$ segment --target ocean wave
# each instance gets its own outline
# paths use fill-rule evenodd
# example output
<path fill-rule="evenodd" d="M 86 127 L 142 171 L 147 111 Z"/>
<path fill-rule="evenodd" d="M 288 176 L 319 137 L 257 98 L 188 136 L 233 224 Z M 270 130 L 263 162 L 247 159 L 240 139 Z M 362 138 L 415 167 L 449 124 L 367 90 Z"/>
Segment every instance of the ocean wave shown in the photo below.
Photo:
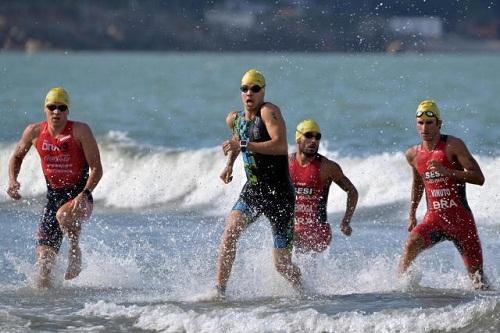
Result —
<path fill-rule="evenodd" d="M 196 211 L 200 214 L 213 215 L 225 215 L 236 200 L 245 180 L 241 159 L 237 159 L 234 168 L 234 181 L 226 186 L 218 177 L 227 160 L 219 147 L 192 149 L 184 149 L 143 145 L 133 140 L 125 132 L 111 131 L 107 136 L 99 139 L 104 175 L 94 194 L 98 207 L 108 210 L 138 210 L 148 208 L 155 208 L 176 212 Z M 403 153 L 384 153 L 364 157 L 342 156 L 337 152 L 328 149 L 327 142 L 319 152 L 338 162 L 359 191 L 359 207 L 376 207 L 409 202 L 412 172 L 407 164 Z M 490 204 L 499 194 L 500 182 L 500 157 L 490 157 L 478 156 L 478 161 L 481 166 L 487 181 L 483 187 L 468 185 L 468 198 L 476 218 L 487 224 L 496 223 L 496 217 L 500 215 L 500 206 Z M 41 173 L 39 158 L 33 148 L 26 157 L 18 179 L 22 185 L 21 192 L 25 198 L 42 197 L 46 191 L 44 180 Z M 15 144 L 0 144 L 0 188 L 7 188 L 8 170 L 8 158 L 14 149 Z M 333 183 L 330 193 L 328 208 L 329 213 L 342 212 L 345 208 L 346 194 Z M 10 200 L 3 190 L 0 194 L 0 203 L 6 203 Z M 420 215 L 426 207 L 423 199 L 419 211 Z"/>
<path fill-rule="evenodd" d="M 427 332 L 433 331 L 440 332 L 455 330 L 470 329 L 467 331 L 494 331 L 499 319 L 490 319 L 485 322 L 484 318 L 493 318 L 498 315 L 498 302 L 494 299 L 478 299 L 467 304 L 429 309 L 397 309 L 369 314 L 357 311 L 330 315 L 313 309 L 298 309 L 294 311 L 278 311 L 264 304 L 253 309 L 224 308 L 202 312 L 191 310 L 187 311 L 176 305 L 168 304 L 140 306 L 134 305 L 127 306 L 103 301 L 99 301 L 95 303 L 86 303 L 84 309 L 79 314 L 83 316 L 94 316 L 114 319 L 119 318 L 135 318 L 135 328 L 167 332 L 303 332 Z"/>

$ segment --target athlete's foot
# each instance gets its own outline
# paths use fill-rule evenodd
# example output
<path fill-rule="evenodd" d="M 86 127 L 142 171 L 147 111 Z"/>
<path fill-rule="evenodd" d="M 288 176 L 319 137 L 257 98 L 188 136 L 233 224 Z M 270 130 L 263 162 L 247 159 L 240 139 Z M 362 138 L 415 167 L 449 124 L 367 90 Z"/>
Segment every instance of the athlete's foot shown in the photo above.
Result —
<path fill-rule="evenodd" d="M 77 277 L 81 271 L 81 266 L 82 262 L 81 257 L 81 251 L 79 247 L 74 247 L 69 250 L 68 261 L 68 265 L 67 270 L 65 274 L 65 279 L 68 280 L 73 279 Z"/>
<path fill-rule="evenodd" d="M 35 266 L 37 276 L 35 282 L 35 287 L 38 289 L 47 289 L 52 287 L 52 280 L 51 271 L 54 264 L 54 256 L 52 252 L 48 252 L 38 258 L 37 262 Z"/>
<path fill-rule="evenodd" d="M 216 300 L 221 300 L 225 299 L 226 295 L 225 296 L 226 288 L 225 286 L 221 286 L 217 285 L 215 286 Z"/>
<path fill-rule="evenodd" d="M 491 287 L 485 275 L 478 272 L 477 272 L 471 276 L 472 282 L 474 289 L 478 290 L 485 291 L 491 290 Z"/>
<path fill-rule="evenodd" d="M 221 302 L 225 300 L 225 288 L 221 288 L 217 286 L 215 286 L 215 287 L 205 292 L 188 297 L 187 301 L 189 302 L 193 302 L 198 303 L 198 302 L 205 303 L 210 302 L 208 303 L 217 302 Z"/>
<path fill-rule="evenodd" d="M 37 266 L 38 273 L 37 271 L 38 275 L 35 282 L 35 287 L 38 289 L 48 289 L 52 287 L 52 283 L 50 271 L 45 262 L 42 261 L 37 263 L 38 267 Z"/>
<path fill-rule="evenodd" d="M 422 277 L 422 272 L 415 267 L 413 266 L 404 272 L 400 273 L 399 274 L 399 284 L 403 289 L 408 291 L 411 290 L 415 290 L 419 288 Z"/>
<path fill-rule="evenodd" d="M 301 296 L 305 296 L 306 294 L 306 292 L 302 283 L 300 282 L 295 282 L 297 283 L 293 283 L 292 286 L 295 292 L 296 292 Z"/>
<path fill-rule="evenodd" d="M 52 286 L 52 282 L 50 278 L 48 277 L 39 277 L 36 281 L 35 285 L 37 289 L 50 289 Z"/>

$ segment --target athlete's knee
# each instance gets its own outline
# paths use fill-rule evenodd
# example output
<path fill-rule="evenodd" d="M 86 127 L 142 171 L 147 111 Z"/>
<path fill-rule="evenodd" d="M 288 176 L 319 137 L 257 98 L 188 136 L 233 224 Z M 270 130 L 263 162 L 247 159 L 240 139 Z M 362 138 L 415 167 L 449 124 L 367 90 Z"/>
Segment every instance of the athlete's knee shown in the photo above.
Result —
<path fill-rule="evenodd" d="M 244 230 L 245 228 L 244 216 L 241 214 L 236 214 L 232 213 L 229 217 L 226 224 L 224 232 L 224 238 L 229 239 L 236 241 L 240 236 Z"/>
<path fill-rule="evenodd" d="M 69 212 L 63 209 L 59 209 L 56 214 L 56 218 L 60 226 L 64 226 L 68 223 L 67 222 L 69 216 Z"/>
<path fill-rule="evenodd" d="M 222 237 L 220 245 L 220 251 L 221 251 L 226 254 L 224 255 L 234 256 L 236 252 L 236 245 L 241 233 L 242 232 L 238 232 L 239 228 L 234 228 L 230 226 L 226 226 L 225 230 Z"/>
<path fill-rule="evenodd" d="M 58 222 L 61 229 L 66 232 L 75 228 L 79 227 L 80 226 L 75 224 L 76 220 L 70 209 L 69 210 L 67 206 L 62 206 L 56 213 L 56 219 Z"/>
<path fill-rule="evenodd" d="M 57 253 L 57 249 L 54 248 L 49 246 L 38 246 L 37 251 L 37 256 L 38 264 L 40 265 L 44 265 L 51 264 L 55 258 L 55 257 Z"/>
<path fill-rule="evenodd" d="M 74 235 L 75 234 L 79 234 L 79 233 L 81 229 L 81 219 L 79 219 L 70 212 L 64 209 L 60 209 L 56 214 L 56 218 L 62 231 L 66 233 Z"/>

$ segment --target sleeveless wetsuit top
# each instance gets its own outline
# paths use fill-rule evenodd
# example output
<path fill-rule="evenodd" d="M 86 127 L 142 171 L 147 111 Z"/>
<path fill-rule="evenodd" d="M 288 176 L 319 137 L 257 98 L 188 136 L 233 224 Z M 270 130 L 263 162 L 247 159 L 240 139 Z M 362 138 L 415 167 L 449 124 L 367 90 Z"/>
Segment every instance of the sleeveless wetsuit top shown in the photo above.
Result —
<path fill-rule="evenodd" d="M 36 147 L 41 159 L 42 168 L 48 187 L 54 189 L 71 188 L 80 184 L 88 179 L 89 168 L 82 149 L 78 144 L 73 135 L 73 121 L 68 121 L 66 126 L 57 138 L 52 137 L 48 130 L 48 123 L 45 121 L 40 124 L 40 132 L 37 140 Z"/>
<path fill-rule="evenodd" d="M 279 186 L 290 183 L 288 171 L 288 164 L 287 155 L 266 155 L 253 152 L 246 150 L 242 155 L 248 183 L 252 185 L 263 185 L 271 187 Z M 261 111 L 259 110 L 253 119 L 249 120 L 245 119 L 244 111 L 238 112 L 233 122 L 233 133 L 238 136 L 241 140 L 246 140 L 249 142 L 263 142 L 272 140 L 261 117 Z"/>
<path fill-rule="evenodd" d="M 290 155 L 289 164 L 289 170 L 292 182 L 295 188 L 296 201 L 295 202 L 295 223 L 327 223 L 327 204 L 330 185 L 325 186 L 320 177 L 322 155 L 318 154 L 307 166 L 301 166 L 296 160 L 296 153 Z"/>
<path fill-rule="evenodd" d="M 456 208 L 460 206 L 470 210 L 466 197 L 465 183 L 457 181 L 449 177 L 445 177 L 435 170 L 430 170 L 427 163 L 432 160 L 439 161 L 445 168 L 453 169 L 453 166 L 446 156 L 446 147 L 447 135 L 442 135 L 440 140 L 435 148 L 430 151 L 425 150 L 421 145 L 418 146 L 415 160 L 418 173 L 420 174 L 424 183 L 427 202 L 428 210 L 439 210 Z"/>

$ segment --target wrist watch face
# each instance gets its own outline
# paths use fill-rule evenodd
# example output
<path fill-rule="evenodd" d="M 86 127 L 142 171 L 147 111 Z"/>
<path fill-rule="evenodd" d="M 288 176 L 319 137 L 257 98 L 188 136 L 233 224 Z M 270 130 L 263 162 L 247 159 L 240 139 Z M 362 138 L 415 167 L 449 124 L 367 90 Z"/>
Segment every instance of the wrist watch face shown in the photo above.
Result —
<path fill-rule="evenodd" d="M 247 144 L 247 140 L 240 140 L 240 149 L 242 152 L 246 152 Z"/>

